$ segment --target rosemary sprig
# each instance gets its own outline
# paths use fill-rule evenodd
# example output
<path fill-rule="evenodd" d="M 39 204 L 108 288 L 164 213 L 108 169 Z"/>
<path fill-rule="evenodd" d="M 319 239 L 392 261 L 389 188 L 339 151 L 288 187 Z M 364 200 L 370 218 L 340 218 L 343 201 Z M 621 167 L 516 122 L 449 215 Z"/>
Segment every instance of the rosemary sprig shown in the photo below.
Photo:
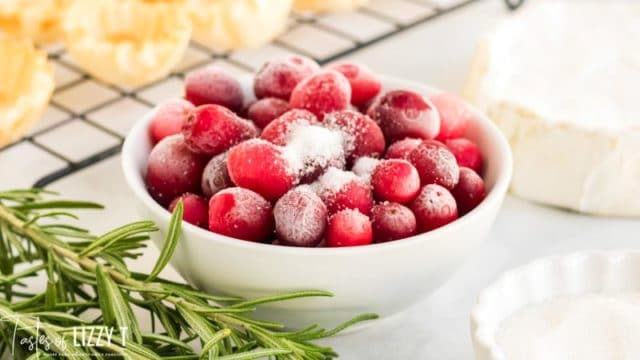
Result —
<path fill-rule="evenodd" d="M 251 318 L 247 315 L 261 304 L 303 297 L 332 295 L 323 291 L 304 291 L 251 300 L 207 294 L 187 285 L 159 278 L 159 274 L 168 263 L 180 238 L 182 205 L 178 205 L 171 220 L 160 256 L 153 270 L 148 274 L 130 272 L 124 260 L 137 258 L 152 232 L 158 230 L 152 222 L 144 221 L 125 225 L 97 237 L 86 230 L 67 223 L 53 223 L 57 219 L 78 219 L 72 211 L 76 209 L 101 209 L 99 204 L 62 200 L 50 200 L 51 192 L 39 189 L 0 191 L 0 357 L 10 353 L 14 358 L 45 359 L 106 359 L 118 355 L 126 359 L 170 359 L 181 360 L 202 359 L 239 360 L 262 359 L 330 359 L 338 356 L 333 349 L 317 345 L 312 341 L 328 337 L 357 322 L 377 318 L 375 314 L 364 314 L 332 330 L 321 329 L 316 325 L 297 331 L 285 331 L 285 325 Z M 70 341 L 78 329 L 109 329 L 113 332 L 108 343 L 90 342 L 95 335 L 88 331 L 80 344 Z M 45 291 L 30 293 L 17 289 L 25 286 L 25 278 L 40 275 L 46 279 Z M 134 308 L 145 309 L 151 317 L 152 333 L 146 333 L 140 328 L 134 314 Z M 32 337 L 39 340 L 44 336 L 51 345 L 46 347 L 33 347 L 17 342 L 15 338 Z"/>

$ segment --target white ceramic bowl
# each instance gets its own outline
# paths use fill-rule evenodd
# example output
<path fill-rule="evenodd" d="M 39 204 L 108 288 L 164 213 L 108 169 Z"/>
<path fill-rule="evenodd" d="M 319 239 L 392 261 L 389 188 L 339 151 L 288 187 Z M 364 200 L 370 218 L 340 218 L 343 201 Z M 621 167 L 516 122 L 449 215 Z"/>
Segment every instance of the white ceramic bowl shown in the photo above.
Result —
<path fill-rule="evenodd" d="M 558 297 L 605 293 L 627 293 L 640 291 L 640 251 L 587 251 L 569 255 L 543 258 L 534 261 L 524 266 L 505 272 L 498 280 L 481 292 L 478 301 L 471 314 L 471 334 L 477 360 L 508 360 L 497 342 L 497 335 L 503 320 L 528 305 L 537 304 Z"/>
<path fill-rule="evenodd" d="M 507 141 L 495 125 L 484 115 L 478 114 L 478 120 L 470 124 L 469 137 L 479 145 L 485 157 L 485 179 L 488 189 L 488 196 L 476 209 L 454 222 L 434 231 L 398 241 L 359 247 L 341 248 L 298 248 L 248 242 L 212 233 L 185 223 L 182 237 L 171 263 L 190 283 L 209 292 L 229 294 L 250 298 L 300 290 L 316 289 L 329 290 L 336 295 L 331 298 L 312 298 L 300 299 L 264 306 L 258 315 L 282 321 L 295 327 L 317 322 L 329 327 L 361 313 L 373 312 L 383 316 L 390 316 L 416 303 L 442 284 L 457 267 L 484 239 L 493 223 L 506 193 L 512 172 L 512 159 Z M 123 146 L 122 162 L 125 178 L 133 192 L 133 197 L 144 217 L 154 220 L 164 232 L 171 214 L 152 199 L 145 187 L 143 176 L 151 146 L 148 135 L 149 115 L 139 121 L 130 132 Z M 384 89 L 409 89 L 428 95 L 438 90 L 423 85 L 391 78 L 383 78 Z M 250 79 L 245 79 L 245 85 L 249 88 Z M 155 241 L 162 242 L 158 236 Z"/>

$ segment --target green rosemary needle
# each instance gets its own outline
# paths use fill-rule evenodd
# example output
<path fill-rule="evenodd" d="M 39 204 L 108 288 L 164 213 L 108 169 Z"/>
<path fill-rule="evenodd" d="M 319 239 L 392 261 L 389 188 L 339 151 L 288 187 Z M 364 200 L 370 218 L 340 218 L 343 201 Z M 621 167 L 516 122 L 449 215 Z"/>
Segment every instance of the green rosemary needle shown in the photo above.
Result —
<path fill-rule="evenodd" d="M 0 357 L 9 354 L 16 359 L 111 359 L 115 356 L 126 359 L 170 359 L 179 360 L 202 359 L 237 360 L 260 359 L 330 359 L 338 356 L 333 349 L 313 344 L 316 340 L 329 337 L 358 322 L 378 318 L 373 314 L 361 315 L 332 330 L 326 330 L 313 325 L 299 331 L 287 332 L 284 324 L 254 319 L 248 316 L 259 305 L 293 298 L 332 295 L 324 291 L 305 291 L 252 300 L 207 294 L 187 285 L 159 278 L 159 273 L 167 266 L 180 237 L 183 204 L 176 206 L 159 258 L 150 274 L 134 273 L 127 268 L 125 260 L 137 258 L 156 226 L 150 221 L 141 221 L 125 225 L 98 236 L 71 224 L 52 222 L 63 218 L 78 219 L 72 211 L 79 209 L 102 209 L 98 203 L 47 199 L 56 194 L 40 189 L 0 191 Z M 134 314 L 135 307 L 146 310 L 151 316 L 152 332 L 142 331 Z M 44 291 L 33 293 L 23 290 L 27 278 L 40 275 L 46 282 Z M 111 328 L 107 342 L 101 340 L 101 331 Z M 79 328 L 82 332 L 82 342 L 76 342 Z"/>

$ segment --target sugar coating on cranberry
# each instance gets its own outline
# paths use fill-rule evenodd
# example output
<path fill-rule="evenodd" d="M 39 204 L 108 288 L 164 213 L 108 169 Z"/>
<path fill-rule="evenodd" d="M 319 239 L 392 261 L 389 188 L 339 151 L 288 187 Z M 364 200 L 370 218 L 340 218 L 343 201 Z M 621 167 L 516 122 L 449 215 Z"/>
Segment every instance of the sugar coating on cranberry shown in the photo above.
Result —
<path fill-rule="evenodd" d="M 482 172 L 483 160 L 481 151 L 477 145 L 471 141 L 465 138 L 458 138 L 446 141 L 446 145 L 455 157 L 460 167 L 468 167 L 478 173 Z"/>
<path fill-rule="evenodd" d="M 323 70 L 308 77 L 301 81 L 293 90 L 289 103 L 291 108 L 304 109 L 309 111 L 316 115 L 319 119 L 323 118 L 325 114 L 336 111 L 348 109 L 350 105 L 351 97 L 351 88 L 349 82 L 341 73 L 331 70 Z"/>
<path fill-rule="evenodd" d="M 370 183 L 372 174 L 376 167 L 380 162 L 380 160 L 375 158 L 369 157 L 360 157 L 355 161 L 351 171 L 364 180 L 368 183 Z"/>
<path fill-rule="evenodd" d="M 211 65 L 206 67 L 192 72 L 187 75 L 185 79 L 185 98 L 197 106 L 207 104 L 215 104 L 223 106 L 233 111 L 240 111 L 243 105 L 244 97 L 240 82 L 236 79 L 227 71 L 214 65 Z"/>
<path fill-rule="evenodd" d="M 263 139 L 280 146 L 285 146 L 289 138 L 290 133 L 299 126 L 314 124 L 319 123 L 317 117 L 309 111 L 298 109 L 292 109 L 281 115 L 266 126 L 263 130 L 260 136 Z"/>
<path fill-rule="evenodd" d="M 469 168 L 461 167 L 460 170 L 460 179 L 457 185 L 451 192 L 456 200 L 459 213 L 461 216 L 471 211 L 485 199 L 486 195 L 486 188 L 483 180 L 476 172 Z"/>
<path fill-rule="evenodd" d="M 296 185 L 297 177 L 290 165 L 283 155 L 283 149 L 271 143 L 261 139 L 251 139 L 240 144 L 232 148 L 229 152 L 227 163 L 230 178 L 235 185 L 254 191 L 270 201 L 275 201 Z"/>
<path fill-rule="evenodd" d="M 341 247 L 367 245 L 372 243 L 373 239 L 373 232 L 371 222 L 368 217 L 357 210 L 350 209 L 346 209 L 336 213 L 329 218 L 327 229 L 326 246 L 331 247 Z"/>
<path fill-rule="evenodd" d="M 240 118 L 234 113 L 227 108 L 217 105 L 202 105 L 190 112 L 184 125 L 182 131 L 186 143 L 192 151 L 211 156 L 214 156 L 227 150 L 232 146 L 250 138 L 257 136 L 257 130 L 251 122 Z"/>
<path fill-rule="evenodd" d="M 410 152 L 418 146 L 422 141 L 422 139 L 411 138 L 407 138 L 395 142 L 388 147 L 385 156 L 386 159 L 391 159 L 395 158 L 402 159 L 407 159 Z"/>
<path fill-rule="evenodd" d="M 323 127 L 318 125 L 301 125 L 294 128 L 289 134 L 284 151 L 284 155 L 291 167 L 304 184 L 313 181 L 325 171 L 328 167 L 344 168 L 345 164 L 345 152 L 343 146 L 345 142 L 345 135 L 340 131 Z"/>
<path fill-rule="evenodd" d="M 292 91 L 299 82 L 316 72 L 320 69 L 319 65 L 313 60 L 302 56 L 297 55 L 273 59 L 266 62 L 255 75 L 254 84 L 254 92 L 257 98 L 274 97 L 286 100 L 289 100 Z"/>
<path fill-rule="evenodd" d="M 390 159 L 381 161 L 372 173 L 371 182 L 373 188 L 374 196 L 381 201 L 389 201 L 404 204 L 413 200 L 417 195 L 420 189 L 420 178 L 418 173 L 414 166 L 406 160 L 400 159 Z"/>
<path fill-rule="evenodd" d="M 327 218 L 327 208 L 320 198 L 312 191 L 308 185 L 301 185 L 288 192 L 277 201 L 274 207 L 275 229 L 280 241 L 286 245 L 295 246 L 310 247 L 317 246 L 322 239 L 325 231 Z"/>
<path fill-rule="evenodd" d="M 443 226 L 457 219 L 458 215 L 457 207 L 455 199 L 447 189 L 437 184 L 430 184 L 424 186 L 415 200 L 411 203 L 410 207 L 415 215 L 419 232 L 426 232 Z"/>
<path fill-rule="evenodd" d="M 259 100 L 258 100 L 249 106 L 247 114 L 248 118 L 254 122 L 254 124 L 260 128 L 264 128 L 270 123 L 288 110 L 288 102 L 278 98 L 264 98 Z"/>
<path fill-rule="evenodd" d="M 425 140 L 409 154 L 408 160 L 417 170 L 423 185 L 432 184 L 438 184 L 443 186 L 448 189 L 453 189 L 459 180 L 459 168 L 455 157 L 445 145 L 435 140 Z"/>
<path fill-rule="evenodd" d="M 436 137 L 439 131 L 440 125 L 440 120 L 437 112 L 432 105 L 421 95 L 412 91 L 402 90 L 394 90 L 387 93 L 380 98 L 376 100 L 369 110 L 368 115 L 379 124 L 388 141 L 394 141 L 409 137 L 425 139 L 432 139 Z"/>
<path fill-rule="evenodd" d="M 373 196 L 371 190 L 370 185 L 352 172 L 346 171 L 331 167 L 321 176 L 318 179 L 312 186 L 314 190 L 320 197 L 326 205 L 330 215 L 345 209 L 357 209 L 362 213 L 368 215 L 373 205 Z"/>
<path fill-rule="evenodd" d="M 202 175 L 201 186 L 202 193 L 206 196 L 210 197 L 221 190 L 233 186 L 233 184 L 229 176 L 227 168 L 227 153 L 223 153 L 212 158 L 205 167 Z"/>
<path fill-rule="evenodd" d="M 182 135 L 173 135 L 165 138 L 156 144 L 149 155 L 145 180 L 147 188 L 151 196 L 163 206 L 169 205 L 172 200 L 185 193 L 198 193 L 200 189 L 200 180 L 205 166 L 207 162 L 207 158 L 192 152 L 186 145 Z"/>
<path fill-rule="evenodd" d="M 180 199 L 183 203 L 183 220 L 191 224 L 204 228 L 208 228 L 208 200 L 196 194 L 187 193 L 180 196 L 172 201 L 168 209 L 169 211 L 173 213 L 177 204 Z"/>
<path fill-rule="evenodd" d="M 267 240 L 273 232 L 274 224 L 271 204 L 260 195 L 250 190 L 236 187 L 223 190 L 212 196 L 209 202 L 209 229 L 213 232 L 223 235 L 239 239 L 258 242 Z"/>
<path fill-rule="evenodd" d="M 378 157 L 384 153 L 385 147 L 385 139 L 381 129 L 376 123 L 367 116 L 358 112 L 351 110 L 344 110 L 327 114 L 324 118 L 323 124 L 329 127 L 339 129 L 345 133 L 345 146 L 348 157 L 348 161 L 352 163 L 356 159 L 363 156 Z"/>
<path fill-rule="evenodd" d="M 183 99 L 173 99 L 159 105 L 156 109 L 154 109 L 149 130 L 151 140 L 154 144 L 168 136 L 178 134 L 180 133 L 183 125 L 186 120 L 188 112 L 195 108 L 193 104 Z"/>
<path fill-rule="evenodd" d="M 381 83 L 371 70 L 366 65 L 343 62 L 330 65 L 326 68 L 342 73 L 348 80 L 351 86 L 351 103 L 355 106 L 361 106 L 365 104 L 375 97 L 381 91 Z"/>
<path fill-rule="evenodd" d="M 467 130 L 469 122 L 474 119 L 474 115 L 469 106 L 461 99 L 450 93 L 442 92 L 429 97 L 430 100 L 438 110 L 440 117 L 440 130 L 436 139 L 440 141 L 444 141 L 448 139 L 463 137 Z"/>
<path fill-rule="evenodd" d="M 373 226 L 374 241 L 378 243 L 391 241 L 406 238 L 416 234 L 417 225 L 415 216 L 409 208 L 400 204 L 391 202 L 384 202 L 373 207 L 371 214 L 371 218 Z"/>

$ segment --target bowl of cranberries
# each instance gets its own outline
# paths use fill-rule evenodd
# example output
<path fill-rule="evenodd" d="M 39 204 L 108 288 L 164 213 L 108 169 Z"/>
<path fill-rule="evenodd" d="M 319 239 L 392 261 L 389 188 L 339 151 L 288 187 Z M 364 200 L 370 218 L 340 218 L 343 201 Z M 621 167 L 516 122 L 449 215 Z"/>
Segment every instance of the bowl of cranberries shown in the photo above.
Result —
<path fill-rule="evenodd" d="M 490 120 L 457 97 L 418 83 L 377 75 L 361 64 L 339 63 L 322 68 L 310 59 L 296 56 L 269 60 L 253 77 L 235 78 L 218 67 L 206 67 L 186 76 L 184 93 L 160 105 L 136 124 L 124 143 L 122 160 L 125 177 L 144 216 L 154 219 L 165 232 L 176 202 L 183 200 L 185 225 L 171 264 L 189 281 L 203 290 L 251 298 L 304 289 L 323 289 L 335 294 L 331 299 L 305 298 L 263 307 L 270 317 L 296 326 L 317 320 L 327 327 L 359 313 L 374 312 L 387 317 L 412 305 L 433 291 L 482 241 L 488 233 L 506 193 L 511 174 L 511 156 L 507 141 Z"/>

